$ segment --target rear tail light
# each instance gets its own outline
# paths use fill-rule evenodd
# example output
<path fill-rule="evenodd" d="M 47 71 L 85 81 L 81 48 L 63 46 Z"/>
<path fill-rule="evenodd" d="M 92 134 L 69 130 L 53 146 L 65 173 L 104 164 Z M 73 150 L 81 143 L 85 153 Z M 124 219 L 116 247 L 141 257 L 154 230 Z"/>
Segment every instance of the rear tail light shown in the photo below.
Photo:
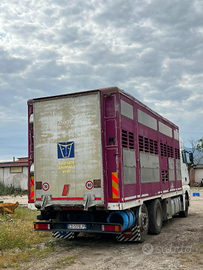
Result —
<path fill-rule="evenodd" d="M 37 223 L 35 224 L 34 225 L 34 229 L 37 230 L 50 230 L 50 224 L 46 224 L 42 223 L 43 224 Z"/>
<path fill-rule="evenodd" d="M 117 232 L 121 232 L 122 230 L 122 226 L 120 225 L 103 225 L 102 228 L 103 231 L 108 231 Z"/>

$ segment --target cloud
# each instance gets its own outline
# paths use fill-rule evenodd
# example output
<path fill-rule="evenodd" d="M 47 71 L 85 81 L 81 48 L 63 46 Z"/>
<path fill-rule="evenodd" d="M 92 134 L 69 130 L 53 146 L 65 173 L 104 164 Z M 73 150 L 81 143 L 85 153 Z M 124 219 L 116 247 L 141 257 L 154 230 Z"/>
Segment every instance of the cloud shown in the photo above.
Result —
<path fill-rule="evenodd" d="M 0 74 L 13 73 L 19 73 L 25 71 L 25 70 L 28 66 L 30 62 L 29 60 L 18 57 L 16 57 L 12 56 L 1 47 L 0 48 L 0 53 L 1 57 L 0 66 Z"/>
<path fill-rule="evenodd" d="M 20 130 L 18 140 L 22 141 L 20 137 L 25 133 L 27 108 L 26 101 L 31 98 L 113 86 L 117 85 L 181 127 L 183 140 L 187 142 L 193 129 L 197 137 L 202 137 L 202 120 L 203 60 L 203 6 L 202 1 L 196 0 L 173 1 L 151 0 L 131 0 L 127 1 L 117 0 L 86 1 L 80 0 L 71 1 L 49 0 L 34 2 L 25 0 L 11 1 L 2 0 L 0 12 L 0 96 L 0 128 L 4 135 L 1 139 L 1 153 L 0 159 L 4 159 L 7 145 L 5 137 L 14 134 L 15 128 Z M 24 156 L 27 152 L 20 152 Z M 13 127 L 13 133 L 11 129 L 11 122 Z"/>

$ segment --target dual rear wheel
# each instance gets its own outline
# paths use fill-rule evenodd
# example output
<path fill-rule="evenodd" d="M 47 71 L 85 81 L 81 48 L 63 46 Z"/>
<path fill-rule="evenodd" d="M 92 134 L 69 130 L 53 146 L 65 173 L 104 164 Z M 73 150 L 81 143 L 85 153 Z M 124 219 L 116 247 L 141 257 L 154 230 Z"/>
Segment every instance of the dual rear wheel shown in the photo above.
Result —
<path fill-rule="evenodd" d="M 160 201 L 158 199 L 151 201 L 147 206 L 148 210 L 149 220 L 149 228 L 148 233 L 153 234 L 160 234 L 162 228 L 163 220 L 162 206 Z"/>
<path fill-rule="evenodd" d="M 160 200 L 157 199 L 142 205 L 141 209 L 140 222 L 141 241 L 140 242 L 144 241 L 148 233 L 151 234 L 156 234 L 154 235 L 160 234 L 162 227 L 163 221 L 163 217 L 162 206 Z M 60 235 L 58 234 L 52 235 L 55 237 L 65 238 L 72 239 L 76 236 L 74 235 L 67 235 L 69 236 L 68 238 L 66 233 L 60 233 Z M 188 214 L 188 200 L 186 197 L 185 204 L 185 211 L 180 212 L 180 216 L 186 217 Z"/>
<path fill-rule="evenodd" d="M 141 241 L 139 242 L 143 242 L 145 239 L 148 233 L 151 234 L 158 234 L 160 233 L 162 228 L 163 218 L 162 207 L 160 202 L 157 198 L 157 200 L 151 201 L 151 202 L 147 204 L 143 204 L 141 209 L 140 222 Z"/>

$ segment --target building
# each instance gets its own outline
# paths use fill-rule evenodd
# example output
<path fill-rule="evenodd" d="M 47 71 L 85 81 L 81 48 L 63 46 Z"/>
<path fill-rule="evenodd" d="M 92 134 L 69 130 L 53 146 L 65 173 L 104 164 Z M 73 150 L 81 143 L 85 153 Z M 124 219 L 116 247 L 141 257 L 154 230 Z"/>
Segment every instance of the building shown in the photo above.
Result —
<path fill-rule="evenodd" d="M 190 170 L 190 185 L 193 186 L 198 186 L 199 184 L 199 186 L 203 184 L 203 164 L 197 164 L 199 165 L 194 165 Z"/>
<path fill-rule="evenodd" d="M 14 157 L 12 162 L 0 162 L 0 183 L 2 183 L 6 186 L 12 186 L 16 188 L 20 188 L 23 190 L 27 190 L 28 188 L 27 182 L 28 176 L 28 158 L 26 157 L 22 157 L 24 158 L 18 158 L 16 161 Z"/>

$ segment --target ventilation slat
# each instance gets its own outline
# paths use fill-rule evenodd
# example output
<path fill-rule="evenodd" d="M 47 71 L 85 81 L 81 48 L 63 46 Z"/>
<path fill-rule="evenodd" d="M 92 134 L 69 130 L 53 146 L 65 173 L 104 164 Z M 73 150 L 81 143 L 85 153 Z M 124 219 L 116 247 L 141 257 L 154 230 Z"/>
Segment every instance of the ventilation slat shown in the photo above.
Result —
<path fill-rule="evenodd" d="M 129 133 L 129 147 L 130 149 L 134 149 L 134 134 L 130 132 Z"/>
<path fill-rule="evenodd" d="M 169 180 L 168 175 L 168 171 L 166 170 L 162 170 L 162 180 L 163 182 L 167 182 Z"/>
<path fill-rule="evenodd" d="M 139 151 L 143 151 L 144 149 L 143 136 L 139 136 Z"/>
<path fill-rule="evenodd" d="M 123 148 L 127 148 L 128 146 L 127 132 L 128 131 L 122 130 L 122 146 Z"/>

